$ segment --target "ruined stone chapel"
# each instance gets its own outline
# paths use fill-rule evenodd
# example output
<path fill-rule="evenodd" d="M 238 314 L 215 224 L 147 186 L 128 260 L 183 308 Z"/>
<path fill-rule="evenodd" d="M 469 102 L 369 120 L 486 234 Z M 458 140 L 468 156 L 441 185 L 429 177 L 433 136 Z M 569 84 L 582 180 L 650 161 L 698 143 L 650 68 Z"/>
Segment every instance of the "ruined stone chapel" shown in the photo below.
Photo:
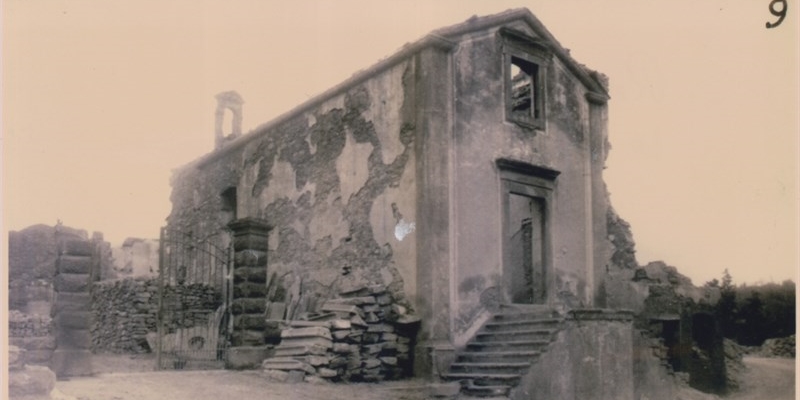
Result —
<path fill-rule="evenodd" d="M 338 341 L 317 330 L 320 321 L 353 313 L 366 328 L 366 336 L 379 318 L 395 328 L 374 328 L 384 338 L 409 325 L 414 333 L 392 345 L 412 347 L 405 356 L 408 374 L 444 381 L 458 381 L 465 393 L 530 398 L 634 399 L 634 332 L 631 312 L 609 310 L 603 282 L 614 249 L 607 230 L 608 198 L 602 174 L 607 152 L 608 79 L 578 63 L 531 12 L 520 8 L 439 29 L 274 120 L 241 134 L 242 98 L 233 91 L 218 95 L 215 150 L 174 171 L 167 235 L 206 239 L 221 248 L 232 246 L 232 279 L 224 294 L 231 310 L 229 368 L 257 366 L 280 350 L 281 327 L 293 326 L 308 336 Z M 169 258 L 178 256 L 163 250 L 165 282 L 185 282 L 216 271 L 170 267 Z M 229 135 L 222 120 L 227 108 L 234 112 Z M 285 351 L 279 362 L 308 354 Z M 374 347 L 361 347 L 365 353 L 385 354 Z M 363 378 L 369 375 L 367 363 L 359 366 Z M 398 361 L 391 356 L 378 359 L 386 364 Z"/>

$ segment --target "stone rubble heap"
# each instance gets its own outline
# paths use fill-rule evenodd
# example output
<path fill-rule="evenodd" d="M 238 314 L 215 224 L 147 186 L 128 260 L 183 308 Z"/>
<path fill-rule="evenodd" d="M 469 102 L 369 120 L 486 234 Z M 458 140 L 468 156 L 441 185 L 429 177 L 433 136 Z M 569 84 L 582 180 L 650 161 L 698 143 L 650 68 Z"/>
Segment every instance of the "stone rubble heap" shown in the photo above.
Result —
<path fill-rule="evenodd" d="M 796 346 L 795 335 L 782 338 L 773 338 L 765 340 L 760 350 L 760 354 L 766 357 L 779 357 L 794 358 L 796 353 Z"/>
<path fill-rule="evenodd" d="M 9 398 L 26 398 L 31 399 L 48 398 L 56 383 L 56 377 L 55 373 L 45 366 L 27 365 L 26 351 L 13 345 L 8 347 L 7 351 L 8 367 L 8 388 Z"/>
<path fill-rule="evenodd" d="M 329 300 L 323 304 L 320 311 L 307 316 L 305 320 L 289 321 L 289 327 L 281 332 L 281 343 L 275 348 L 274 356 L 264 361 L 262 367 L 268 376 L 278 380 L 297 379 L 301 376 L 315 376 L 334 381 L 357 381 L 374 382 L 405 377 L 410 375 L 413 349 L 413 341 L 420 318 L 408 314 L 406 308 L 396 303 L 384 285 L 374 285 L 351 288 L 340 293 L 340 298 Z"/>

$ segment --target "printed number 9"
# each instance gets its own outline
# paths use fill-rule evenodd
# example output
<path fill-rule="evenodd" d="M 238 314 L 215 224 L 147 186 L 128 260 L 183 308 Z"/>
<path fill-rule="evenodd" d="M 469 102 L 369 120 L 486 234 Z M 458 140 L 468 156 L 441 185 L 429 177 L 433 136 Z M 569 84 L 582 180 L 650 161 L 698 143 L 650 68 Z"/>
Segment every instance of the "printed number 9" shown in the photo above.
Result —
<path fill-rule="evenodd" d="M 778 17 L 777 21 L 773 23 L 767 22 L 766 24 L 766 28 L 774 28 L 780 25 L 784 19 L 786 15 L 787 9 L 787 4 L 786 0 L 772 0 L 769 5 L 769 9 L 771 14 Z M 777 11 L 775 7 L 777 3 L 781 3 L 781 8 Z"/>

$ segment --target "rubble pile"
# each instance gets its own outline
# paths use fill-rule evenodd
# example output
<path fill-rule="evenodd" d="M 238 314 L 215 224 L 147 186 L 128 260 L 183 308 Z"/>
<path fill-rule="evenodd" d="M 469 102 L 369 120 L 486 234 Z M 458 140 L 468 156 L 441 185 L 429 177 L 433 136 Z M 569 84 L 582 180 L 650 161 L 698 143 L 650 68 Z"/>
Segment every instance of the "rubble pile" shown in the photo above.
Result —
<path fill-rule="evenodd" d="M 794 358 L 796 353 L 795 350 L 795 334 L 784 338 L 774 338 L 766 340 L 761 347 L 761 355 L 768 357 L 779 357 Z"/>
<path fill-rule="evenodd" d="M 269 376 L 283 380 L 299 374 L 323 378 L 334 381 L 358 381 L 373 382 L 409 376 L 411 371 L 413 340 L 419 325 L 419 318 L 409 314 L 406 308 L 396 302 L 383 284 L 346 289 L 340 293 L 341 297 L 326 301 L 319 311 L 305 316 L 304 320 L 289 321 L 289 326 L 281 332 L 281 343 L 275 348 L 274 356 L 265 360 L 261 366 Z"/>

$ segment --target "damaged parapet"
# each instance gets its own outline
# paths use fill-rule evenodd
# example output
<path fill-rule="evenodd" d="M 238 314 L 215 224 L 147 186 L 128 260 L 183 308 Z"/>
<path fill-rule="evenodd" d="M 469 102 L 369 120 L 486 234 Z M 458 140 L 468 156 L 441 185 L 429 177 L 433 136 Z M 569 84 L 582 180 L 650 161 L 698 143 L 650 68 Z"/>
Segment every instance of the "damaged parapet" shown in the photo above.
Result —
<path fill-rule="evenodd" d="M 241 96 L 235 91 L 228 91 L 219 93 L 215 97 L 217 100 L 217 107 L 215 113 L 215 149 L 219 149 L 223 146 L 225 142 L 229 141 L 241 136 L 242 110 L 242 106 L 244 102 Z M 223 132 L 223 128 L 225 109 L 229 109 L 232 113 L 231 132 L 229 135 L 225 136 Z"/>

